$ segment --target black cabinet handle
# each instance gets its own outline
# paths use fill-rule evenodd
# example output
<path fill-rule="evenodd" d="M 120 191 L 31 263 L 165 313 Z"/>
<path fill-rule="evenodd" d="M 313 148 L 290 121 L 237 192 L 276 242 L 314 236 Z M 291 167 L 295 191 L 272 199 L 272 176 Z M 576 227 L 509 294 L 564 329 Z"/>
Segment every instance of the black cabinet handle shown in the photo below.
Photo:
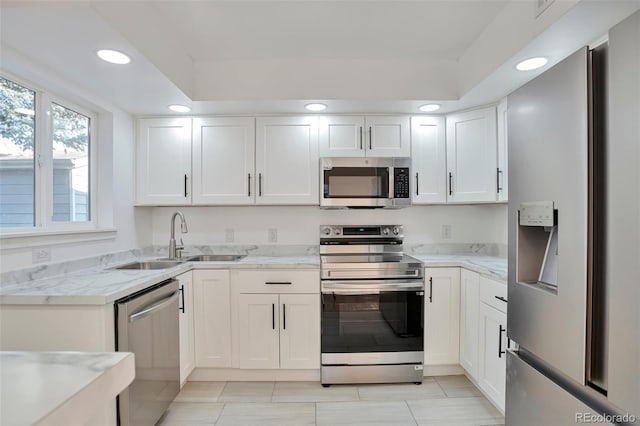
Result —
<path fill-rule="evenodd" d="M 287 305 L 283 304 L 283 330 L 286 330 L 286 306 Z"/>
<path fill-rule="evenodd" d="M 502 327 L 501 323 L 499 326 L 499 341 L 498 354 L 498 358 L 501 358 L 503 354 L 506 354 L 506 351 L 503 351 L 502 348 L 502 333 L 506 331 L 506 329 Z"/>
<path fill-rule="evenodd" d="M 292 282 L 265 282 L 266 285 L 292 285 Z"/>
<path fill-rule="evenodd" d="M 452 195 L 452 174 L 453 173 L 449 172 L 449 195 Z"/>
<path fill-rule="evenodd" d="M 503 297 L 499 296 L 493 296 L 497 299 L 506 303 L 508 303 L 508 300 Z"/>
<path fill-rule="evenodd" d="M 370 125 L 369 130 L 369 150 L 373 149 L 372 148 L 372 128 Z"/>
<path fill-rule="evenodd" d="M 497 192 L 500 193 L 503 189 L 500 185 L 500 176 L 502 173 L 503 172 L 499 169 L 501 168 L 497 168 L 496 181 L 497 188 Z"/>
<path fill-rule="evenodd" d="M 417 171 L 415 175 L 416 183 L 416 196 L 420 195 L 419 194 L 419 174 Z"/>
<path fill-rule="evenodd" d="M 251 194 L 251 175 L 252 174 L 248 173 L 248 195 L 250 198 Z"/>
<path fill-rule="evenodd" d="M 259 196 L 262 196 L 262 176 L 260 172 L 259 175 Z"/>
<path fill-rule="evenodd" d="M 363 148 L 363 126 L 360 126 L 360 150 L 364 149 Z"/>
<path fill-rule="evenodd" d="M 184 174 L 184 197 L 186 197 L 188 196 L 187 183 L 188 178 L 187 174 Z"/>
<path fill-rule="evenodd" d="M 275 304 L 272 304 L 272 329 L 275 330 Z"/>
<path fill-rule="evenodd" d="M 179 310 L 183 313 L 185 313 L 185 298 L 184 293 L 185 293 L 184 289 L 184 285 L 181 285 L 179 289 L 179 290 L 181 294 L 181 305 L 183 306 L 179 306 Z"/>
<path fill-rule="evenodd" d="M 429 285 L 430 289 L 429 298 L 430 303 L 432 303 L 433 289 L 433 279 L 431 276 L 429 279 Z"/>

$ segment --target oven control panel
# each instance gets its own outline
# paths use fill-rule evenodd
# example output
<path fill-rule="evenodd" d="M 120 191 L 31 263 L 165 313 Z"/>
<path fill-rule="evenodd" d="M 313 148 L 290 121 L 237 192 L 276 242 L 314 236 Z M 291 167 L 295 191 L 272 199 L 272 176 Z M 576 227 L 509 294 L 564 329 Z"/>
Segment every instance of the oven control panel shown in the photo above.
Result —
<path fill-rule="evenodd" d="M 395 239 L 403 237 L 403 226 L 401 225 L 348 226 L 334 225 L 324 225 L 320 227 L 320 240 L 328 238 L 335 239 L 355 239 L 380 238 L 386 238 Z"/>

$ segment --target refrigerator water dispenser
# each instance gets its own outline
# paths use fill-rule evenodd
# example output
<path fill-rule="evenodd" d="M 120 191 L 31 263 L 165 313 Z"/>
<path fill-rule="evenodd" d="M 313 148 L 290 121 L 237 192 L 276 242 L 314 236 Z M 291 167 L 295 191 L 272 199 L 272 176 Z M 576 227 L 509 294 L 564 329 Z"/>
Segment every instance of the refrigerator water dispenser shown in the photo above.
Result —
<path fill-rule="evenodd" d="M 516 272 L 516 278 L 518 282 L 535 286 L 557 294 L 558 254 L 558 212 L 554 207 L 554 201 L 521 203 L 518 212 L 518 226 Z"/>

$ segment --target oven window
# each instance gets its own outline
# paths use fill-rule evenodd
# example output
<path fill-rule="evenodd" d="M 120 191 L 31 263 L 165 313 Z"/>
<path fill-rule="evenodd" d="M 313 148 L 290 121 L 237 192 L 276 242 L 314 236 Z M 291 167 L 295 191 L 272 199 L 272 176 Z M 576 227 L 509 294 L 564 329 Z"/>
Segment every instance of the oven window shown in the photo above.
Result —
<path fill-rule="evenodd" d="M 407 291 L 405 292 L 385 292 L 380 294 L 352 295 L 322 293 L 322 333 L 321 344 L 323 353 L 351 353 L 374 352 L 423 351 L 423 292 Z"/>
<path fill-rule="evenodd" d="M 324 198 L 389 198 L 389 168 L 385 167 L 335 167 L 330 170 L 324 170 Z"/>

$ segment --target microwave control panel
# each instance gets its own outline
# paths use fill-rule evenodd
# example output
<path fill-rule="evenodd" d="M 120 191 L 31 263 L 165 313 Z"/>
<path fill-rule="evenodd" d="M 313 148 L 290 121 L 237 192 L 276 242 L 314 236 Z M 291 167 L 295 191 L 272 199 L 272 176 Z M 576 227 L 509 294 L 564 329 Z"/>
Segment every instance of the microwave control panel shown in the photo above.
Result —
<path fill-rule="evenodd" d="M 394 167 L 394 198 L 410 198 L 409 180 L 409 168 L 399 167 Z"/>

